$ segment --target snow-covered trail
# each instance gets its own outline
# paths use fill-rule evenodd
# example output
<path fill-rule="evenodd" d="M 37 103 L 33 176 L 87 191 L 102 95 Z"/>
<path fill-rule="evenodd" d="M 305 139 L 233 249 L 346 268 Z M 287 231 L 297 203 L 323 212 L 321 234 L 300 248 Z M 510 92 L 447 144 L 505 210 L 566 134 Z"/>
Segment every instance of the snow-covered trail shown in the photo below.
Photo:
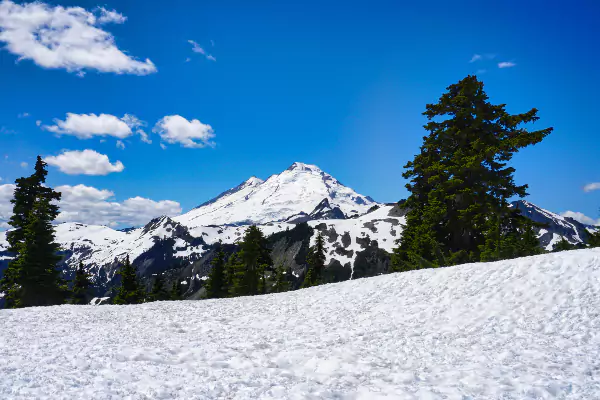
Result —
<path fill-rule="evenodd" d="M 487 264 L 475 264 L 362 279 L 283 294 L 221 300 L 152 303 L 136 306 L 66 306 L 0 311 L 0 399 L 24 398 L 99 399 L 270 399 L 374 399 L 385 398 L 410 399 L 576 399 L 600 398 L 600 250 L 580 250 Z"/>

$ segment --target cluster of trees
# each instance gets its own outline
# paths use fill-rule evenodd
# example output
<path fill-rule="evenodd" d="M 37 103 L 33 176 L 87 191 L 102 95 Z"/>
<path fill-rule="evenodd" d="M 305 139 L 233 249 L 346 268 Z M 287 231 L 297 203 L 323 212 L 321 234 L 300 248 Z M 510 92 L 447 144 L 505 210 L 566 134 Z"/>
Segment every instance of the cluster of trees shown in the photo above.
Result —
<path fill-rule="evenodd" d="M 255 225 L 248 227 L 239 245 L 240 250 L 232 255 L 227 259 L 221 245 L 211 263 L 212 267 L 205 286 L 207 298 L 220 298 L 284 292 L 290 290 L 293 278 L 291 269 L 282 265 L 274 266 L 270 255 L 271 251 L 267 241 L 261 230 Z M 303 280 L 302 287 L 310 287 L 322 284 L 322 275 L 325 264 L 325 253 L 324 240 L 322 234 L 318 233 L 314 246 L 310 247 L 307 258 L 308 269 Z"/>

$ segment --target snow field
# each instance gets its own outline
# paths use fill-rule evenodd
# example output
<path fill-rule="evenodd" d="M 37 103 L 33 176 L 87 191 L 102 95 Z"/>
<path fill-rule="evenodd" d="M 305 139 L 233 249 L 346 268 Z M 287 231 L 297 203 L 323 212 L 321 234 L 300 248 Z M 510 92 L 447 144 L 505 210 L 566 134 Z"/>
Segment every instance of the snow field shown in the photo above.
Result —
<path fill-rule="evenodd" d="M 150 303 L 136 306 L 64 306 L 0 311 L 0 399 L 84 399 L 384 399 L 600 399 L 600 250 L 591 249 L 558 253 L 487 264 L 473 264 L 433 270 L 423 270 L 350 281 L 281 294 L 218 300 Z"/>

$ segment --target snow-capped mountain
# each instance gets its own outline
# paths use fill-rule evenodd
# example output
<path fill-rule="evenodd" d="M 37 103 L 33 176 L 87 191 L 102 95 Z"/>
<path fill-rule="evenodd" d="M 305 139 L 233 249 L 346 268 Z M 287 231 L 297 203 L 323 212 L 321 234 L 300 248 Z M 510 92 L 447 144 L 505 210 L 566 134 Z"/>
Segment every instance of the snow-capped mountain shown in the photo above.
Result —
<path fill-rule="evenodd" d="M 311 213 L 325 198 L 332 207 L 338 207 L 346 217 L 363 214 L 376 203 L 371 197 L 361 195 L 342 184 L 329 174 L 321 170 L 317 166 L 296 162 L 280 174 L 273 175 L 265 181 L 252 177 L 238 186 L 227 191 L 187 213 L 175 218 L 176 221 L 192 229 L 203 226 L 214 225 L 244 225 L 252 223 L 259 224 L 270 222 L 284 221 L 293 216 L 302 213 Z"/>
<path fill-rule="evenodd" d="M 589 233 L 595 228 L 585 225 L 571 218 L 562 216 L 539 207 L 534 204 L 524 200 L 518 200 L 511 204 L 520 210 L 522 214 L 533 221 L 545 225 L 542 227 L 536 228 L 541 245 L 547 250 L 552 250 L 554 244 L 564 238 L 572 244 L 587 243 Z"/>
<path fill-rule="evenodd" d="M 398 205 L 377 203 L 369 197 L 357 193 L 314 165 L 295 163 L 286 170 L 265 180 L 254 177 L 208 201 L 187 213 L 174 218 L 164 217 L 155 218 L 139 229 L 115 230 L 108 227 L 71 223 L 60 224 L 56 228 L 56 238 L 65 253 L 64 271 L 68 276 L 81 260 L 88 267 L 101 291 L 109 287 L 119 265 L 128 255 L 143 276 L 177 270 L 177 277 L 197 289 L 209 271 L 214 244 L 220 241 L 234 250 L 250 223 L 257 224 L 271 242 L 274 262 L 290 268 L 298 276 L 303 273 L 305 253 L 320 231 L 325 238 L 328 270 L 333 281 L 376 275 L 386 271 L 389 263 L 390 254 L 401 234 L 406 211 Z M 542 246 L 548 250 L 562 237 L 573 243 L 585 242 L 590 228 L 570 218 L 563 217 L 525 201 L 513 202 L 528 218 L 545 225 L 537 229 Z M 4 233 L 0 231 L 0 274 L 10 258 Z"/>

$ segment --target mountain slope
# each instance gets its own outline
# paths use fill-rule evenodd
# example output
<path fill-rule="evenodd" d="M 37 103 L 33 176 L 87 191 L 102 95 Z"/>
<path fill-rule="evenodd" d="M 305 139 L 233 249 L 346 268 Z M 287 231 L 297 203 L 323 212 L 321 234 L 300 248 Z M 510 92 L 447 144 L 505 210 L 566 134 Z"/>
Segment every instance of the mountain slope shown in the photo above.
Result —
<path fill-rule="evenodd" d="M 209 201 L 187 213 L 175 218 L 176 221 L 191 228 L 212 225 L 243 225 L 253 223 L 257 224 L 282 221 L 302 212 L 309 213 L 326 198 L 332 207 L 338 207 L 347 216 L 365 213 L 369 208 L 377 203 L 367 196 L 360 195 L 314 165 L 299 163 L 294 163 L 288 169 L 277 175 L 273 175 L 264 181 L 254 177 L 238 186 L 223 193 L 213 200 Z"/>
<path fill-rule="evenodd" d="M 559 253 L 486 264 L 474 264 L 380 276 L 280 294 L 205 301 L 157 302 L 134 306 L 60 306 L 0 311 L 0 398 L 35 398 L 58 397 L 65 399 L 99 398 L 238 399 L 443 399 L 600 399 L 598 372 L 600 368 L 600 250 L 591 249 Z M 34 341 L 30 340 L 32 332 L 44 332 Z"/>

